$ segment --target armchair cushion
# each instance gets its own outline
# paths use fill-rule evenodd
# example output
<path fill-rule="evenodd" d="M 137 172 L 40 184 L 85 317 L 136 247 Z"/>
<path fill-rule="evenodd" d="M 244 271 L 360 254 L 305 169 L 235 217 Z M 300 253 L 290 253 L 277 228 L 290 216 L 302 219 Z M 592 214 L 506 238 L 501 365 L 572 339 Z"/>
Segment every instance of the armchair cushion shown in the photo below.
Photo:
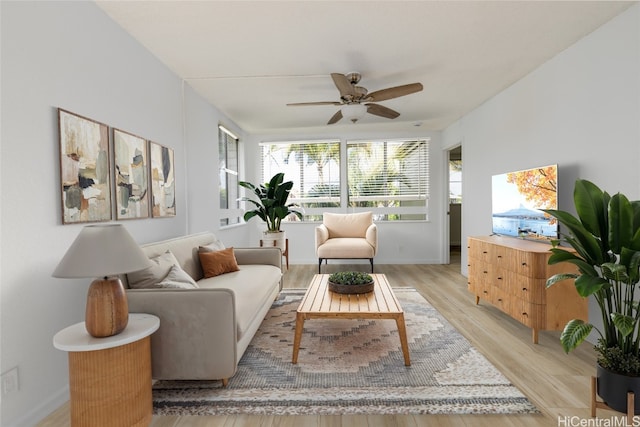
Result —
<path fill-rule="evenodd" d="M 323 223 L 329 233 L 329 239 L 345 237 L 361 238 L 365 237 L 368 227 L 373 223 L 372 216 L 372 212 L 361 212 L 363 213 L 343 214 L 323 213 Z"/>
<path fill-rule="evenodd" d="M 375 255 L 375 249 L 364 238 L 333 238 L 326 241 L 326 242 L 317 248 L 317 255 L 319 258 L 338 259 L 348 259 L 373 258 Z"/>

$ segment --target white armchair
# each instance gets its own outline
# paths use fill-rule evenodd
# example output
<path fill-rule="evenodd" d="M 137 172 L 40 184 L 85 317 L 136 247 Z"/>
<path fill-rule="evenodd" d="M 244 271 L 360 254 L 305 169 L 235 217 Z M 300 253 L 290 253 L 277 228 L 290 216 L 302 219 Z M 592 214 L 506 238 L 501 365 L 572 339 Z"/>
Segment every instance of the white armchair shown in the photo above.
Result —
<path fill-rule="evenodd" d="M 371 272 L 373 272 L 373 259 L 377 252 L 377 226 L 373 223 L 372 212 L 361 212 L 363 213 L 345 214 L 323 213 L 323 224 L 316 227 L 315 232 L 315 241 L 316 251 L 319 261 L 319 274 L 321 271 L 322 261 L 330 259 L 369 259 L 371 266 Z"/>

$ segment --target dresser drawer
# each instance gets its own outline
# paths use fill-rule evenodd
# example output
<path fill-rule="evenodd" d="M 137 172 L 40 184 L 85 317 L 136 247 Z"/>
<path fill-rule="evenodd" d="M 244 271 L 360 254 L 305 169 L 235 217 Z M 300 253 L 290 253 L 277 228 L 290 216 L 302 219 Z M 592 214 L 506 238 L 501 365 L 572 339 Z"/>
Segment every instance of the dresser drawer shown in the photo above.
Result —
<path fill-rule="evenodd" d="M 542 278 L 546 279 L 547 269 L 547 261 L 550 254 L 543 253 L 529 252 L 519 250 L 515 250 L 510 252 L 509 261 L 509 270 L 521 275 L 524 276 L 536 278 Z"/>
<path fill-rule="evenodd" d="M 505 280 L 508 285 L 509 293 L 514 296 L 523 300 L 538 304 L 546 304 L 546 279 L 540 279 L 524 276 L 510 271 L 505 273 L 506 279 Z"/>
<path fill-rule="evenodd" d="M 468 258 L 474 258 L 485 264 L 491 264 L 500 267 L 509 265 L 507 253 L 507 248 L 486 242 L 470 239 L 468 247 L 469 251 Z"/>
<path fill-rule="evenodd" d="M 529 327 L 537 329 L 546 329 L 546 306 L 542 304 L 536 304 L 519 298 L 511 297 L 508 313 L 515 319 Z"/>

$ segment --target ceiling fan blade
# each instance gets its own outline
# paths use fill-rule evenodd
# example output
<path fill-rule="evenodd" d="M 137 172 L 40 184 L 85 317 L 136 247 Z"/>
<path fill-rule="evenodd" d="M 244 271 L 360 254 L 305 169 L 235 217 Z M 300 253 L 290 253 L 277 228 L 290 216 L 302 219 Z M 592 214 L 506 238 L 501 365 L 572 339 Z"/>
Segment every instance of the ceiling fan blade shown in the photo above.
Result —
<path fill-rule="evenodd" d="M 403 85 L 372 92 L 366 97 L 367 101 L 378 102 L 395 98 L 407 95 L 418 92 L 423 90 L 423 85 L 420 83 L 413 83 L 411 84 Z"/>
<path fill-rule="evenodd" d="M 367 108 L 367 113 L 391 119 L 394 119 L 401 114 L 396 111 L 378 104 L 366 104 Z"/>
<path fill-rule="evenodd" d="M 311 102 L 295 103 L 291 103 L 285 104 L 288 106 L 304 106 L 325 105 L 341 105 L 341 103 L 340 102 L 332 101 L 328 101 L 324 102 Z"/>
<path fill-rule="evenodd" d="M 328 125 L 333 124 L 337 122 L 343 118 L 342 111 L 340 110 L 338 110 L 331 118 L 327 123 Z"/>
<path fill-rule="evenodd" d="M 332 73 L 331 76 L 334 82 L 340 93 L 341 97 L 345 98 L 346 97 L 353 97 L 357 95 L 354 86 L 350 82 L 348 78 L 344 75 L 339 73 Z"/>

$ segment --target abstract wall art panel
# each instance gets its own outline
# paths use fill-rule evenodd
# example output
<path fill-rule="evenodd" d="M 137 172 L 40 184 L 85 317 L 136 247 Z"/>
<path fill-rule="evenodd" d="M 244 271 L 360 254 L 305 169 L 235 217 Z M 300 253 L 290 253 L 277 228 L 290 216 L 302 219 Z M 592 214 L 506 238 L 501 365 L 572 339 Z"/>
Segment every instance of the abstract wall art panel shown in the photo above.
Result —
<path fill-rule="evenodd" d="M 60 163 L 62 210 L 62 220 L 64 224 L 107 221 L 112 218 L 110 177 L 109 142 L 108 126 L 106 125 L 58 108 L 58 113 L 60 148 Z"/>
<path fill-rule="evenodd" d="M 151 142 L 150 147 L 151 176 L 152 190 L 152 215 L 154 218 L 161 217 L 170 217 L 176 215 L 175 179 L 174 158 L 174 153 L 173 149 Z"/>
<path fill-rule="evenodd" d="M 113 129 L 115 168 L 114 173 L 115 177 L 116 199 L 116 215 L 117 219 L 149 218 L 149 169 L 147 140 L 118 129 Z"/>

